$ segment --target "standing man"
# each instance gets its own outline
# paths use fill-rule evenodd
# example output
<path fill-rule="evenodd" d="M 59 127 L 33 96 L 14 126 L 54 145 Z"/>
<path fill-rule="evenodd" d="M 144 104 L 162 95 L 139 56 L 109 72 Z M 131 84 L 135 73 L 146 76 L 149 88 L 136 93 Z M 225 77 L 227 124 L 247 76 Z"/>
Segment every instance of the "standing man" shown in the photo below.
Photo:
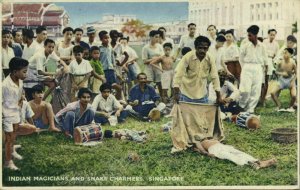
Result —
<path fill-rule="evenodd" d="M 71 42 L 75 47 L 75 45 L 79 45 L 84 49 L 90 49 L 90 46 L 86 43 L 83 41 L 81 41 L 82 36 L 83 34 L 83 30 L 81 28 L 77 28 L 73 31 L 74 37 L 75 35 L 75 40 Z"/>
<path fill-rule="evenodd" d="M 36 41 L 39 47 L 39 48 L 43 48 L 44 46 L 44 42 L 47 38 L 47 32 L 46 27 L 42 26 L 38 26 L 36 30 Z"/>
<path fill-rule="evenodd" d="M 195 49 L 186 54 L 178 64 L 175 70 L 174 85 L 174 101 L 178 103 L 174 105 L 172 113 L 173 119 L 173 124 L 171 134 L 173 145 L 171 153 L 173 153 L 184 150 L 194 144 L 195 149 L 203 153 L 205 153 L 201 147 L 196 145 L 206 138 L 216 138 L 221 140 L 223 136 L 223 131 L 218 117 L 219 109 L 213 105 L 207 105 L 208 101 L 207 82 L 210 77 L 216 94 L 216 104 L 224 104 L 224 100 L 221 98 L 220 91 L 220 83 L 214 58 L 207 52 L 211 44 L 208 38 L 204 36 L 200 36 L 196 38 L 194 43 Z"/>
<path fill-rule="evenodd" d="M 95 39 L 96 35 L 96 31 L 93 26 L 89 26 L 91 27 L 87 27 L 88 42 L 87 43 L 89 46 L 90 49 L 92 46 L 100 46 L 101 44 L 101 43 L 96 41 Z"/>
<path fill-rule="evenodd" d="M 212 46 L 216 44 L 217 33 L 217 29 L 215 25 L 210 25 L 207 27 L 207 31 L 209 35 L 208 36 L 208 37 L 211 42 L 211 44 Z"/>
<path fill-rule="evenodd" d="M 177 58 L 178 57 L 180 53 L 182 48 L 187 47 L 191 48 L 193 50 L 195 49 L 194 45 L 195 37 L 196 39 L 195 35 L 196 29 L 196 24 L 192 23 L 190 23 L 189 25 L 188 23 L 188 28 L 189 34 L 187 35 L 183 35 L 180 40 L 179 47 L 178 46 L 177 52 L 175 58 Z"/>
<path fill-rule="evenodd" d="M 172 39 L 168 37 L 166 37 L 166 28 L 162 27 L 160 27 L 159 26 L 158 31 L 162 32 L 161 33 L 160 37 L 161 35 L 160 43 L 162 46 L 166 43 L 171 43 L 172 45 L 172 47 L 174 47 L 174 43 L 173 39 Z"/>
<path fill-rule="evenodd" d="M 241 96 L 239 104 L 241 108 L 250 113 L 254 113 L 254 110 L 258 102 L 261 92 L 261 87 L 264 74 L 263 71 L 263 67 L 267 65 L 267 54 L 264 47 L 262 43 L 258 41 L 257 36 L 260 28 L 256 25 L 251 25 L 247 30 L 249 43 L 244 44 L 241 48 L 240 59 L 241 64 L 242 62 L 243 68 L 241 73 L 241 77 L 240 88 Z"/>

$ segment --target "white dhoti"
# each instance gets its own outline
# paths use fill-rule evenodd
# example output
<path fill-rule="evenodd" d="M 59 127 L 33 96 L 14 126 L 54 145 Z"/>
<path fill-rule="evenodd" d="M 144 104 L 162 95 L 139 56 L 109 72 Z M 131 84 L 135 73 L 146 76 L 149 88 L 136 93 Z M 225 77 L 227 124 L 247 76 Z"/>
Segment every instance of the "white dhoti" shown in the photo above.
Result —
<path fill-rule="evenodd" d="M 248 112 L 253 113 L 256 106 L 259 100 L 261 92 L 261 88 L 263 75 L 262 66 L 259 64 L 245 64 L 242 69 L 241 76 L 240 87 L 239 89 L 241 93 L 241 97 L 239 103 L 240 107 L 244 108 L 246 112 Z"/>
<path fill-rule="evenodd" d="M 250 155 L 238 150 L 233 147 L 229 145 L 225 145 L 220 143 L 218 143 L 208 148 L 208 152 L 211 154 L 215 155 L 217 158 L 222 159 L 226 159 L 231 161 L 238 165 L 246 165 L 250 163 L 258 161 L 259 160 L 255 158 Z"/>

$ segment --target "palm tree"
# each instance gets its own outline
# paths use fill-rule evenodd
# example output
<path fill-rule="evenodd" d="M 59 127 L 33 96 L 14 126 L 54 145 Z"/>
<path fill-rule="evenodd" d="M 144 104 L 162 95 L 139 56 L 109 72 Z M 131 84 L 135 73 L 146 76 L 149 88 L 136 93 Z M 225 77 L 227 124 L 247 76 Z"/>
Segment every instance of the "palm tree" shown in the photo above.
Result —
<path fill-rule="evenodd" d="M 152 29 L 152 25 L 144 24 L 142 20 L 136 19 L 138 20 L 132 20 L 127 22 L 122 25 L 124 25 L 121 30 L 122 32 L 123 33 L 129 35 L 138 39 L 139 41 L 141 38 L 145 38 L 147 36 L 147 32 Z"/>

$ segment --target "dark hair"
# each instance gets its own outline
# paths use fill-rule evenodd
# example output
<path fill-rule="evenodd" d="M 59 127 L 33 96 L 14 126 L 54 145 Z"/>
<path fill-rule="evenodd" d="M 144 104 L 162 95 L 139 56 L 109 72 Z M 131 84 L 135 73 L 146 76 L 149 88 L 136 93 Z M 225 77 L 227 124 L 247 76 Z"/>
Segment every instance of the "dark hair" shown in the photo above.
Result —
<path fill-rule="evenodd" d="M 34 37 L 34 32 L 30 29 L 23 29 L 22 31 L 22 35 L 30 39 L 33 39 Z"/>
<path fill-rule="evenodd" d="M 120 37 L 119 41 L 123 40 L 127 40 L 128 43 L 129 41 L 129 36 L 125 37 L 126 36 L 121 36 L 123 37 Z"/>
<path fill-rule="evenodd" d="M 120 36 L 118 31 L 116 30 L 111 30 L 109 33 L 110 38 L 114 37 L 112 36 L 116 34 L 118 37 Z"/>
<path fill-rule="evenodd" d="M 73 47 L 73 50 L 74 54 L 77 53 L 83 53 L 83 48 L 79 45 L 77 45 Z"/>
<path fill-rule="evenodd" d="M 161 32 L 157 30 L 152 30 L 149 32 L 149 36 L 152 37 L 153 37 L 158 34 L 160 35 Z"/>
<path fill-rule="evenodd" d="M 257 37 L 257 40 L 261 42 L 263 42 L 263 37 Z"/>
<path fill-rule="evenodd" d="M 104 138 L 112 138 L 113 137 L 112 133 L 113 134 L 112 130 L 105 130 L 104 133 Z"/>
<path fill-rule="evenodd" d="M 69 27 L 67 27 L 63 29 L 63 34 L 66 32 L 71 31 L 73 34 L 73 28 Z"/>
<path fill-rule="evenodd" d="M 73 31 L 73 35 L 74 34 L 78 31 L 83 33 L 83 29 L 79 28 L 77 28 Z"/>
<path fill-rule="evenodd" d="M 12 35 L 15 39 L 16 36 L 16 33 L 19 32 L 23 33 L 22 32 L 22 30 L 20 29 L 16 29 L 18 30 L 14 30 L 12 31 Z"/>
<path fill-rule="evenodd" d="M 164 45 L 163 43 L 163 48 L 168 47 L 170 47 L 172 49 L 173 48 L 171 43 L 165 43 Z"/>
<path fill-rule="evenodd" d="M 224 35 L 224 37 L 226 33 L 225 29 L 221 29 L 218 33 L 217 35 Z"/>
<path fill-rule="evenodd" d="M 104 35 L 108 34 L 108 32 L 103 30 L 99 32 L 98 35 L 101 41 L 103 39 Z"/>
<path fill-rule="evenodd" d="M 209 25 L 207 28 L 207 32 L 209 28 L 213 26 L 217 31 L 217 29 L 215 25 Z"/>
<path fill-rule="evenodd" d="M 294 50 L 291 48 L 285 48 L 284 50 L 288 51 L 292 56 L 294 54 Z"/>
<path fill-rule="evenodd" d="M 88 93 L 91 97 L 92 95 L 92 93 L 90 89 L 86 88 L 80 88 L 78 92 L 77 97 L 80 98 L 82 97 L 84 93 Z"/>
<path fill-rule="evenodd" d="M 207 37 L 203 36 L 202 37 L 201 35 L 197 37 L 194 42 L 195 47 L 199 46 L 201 43 L 207 43 L 209 47 L 211 44 L 211 43 L 209 39 Z"/>
<path fill-rule="evenodd" d="M 30 63 L 26 60 L 18 57 L 14 57 L 10 60 L 9 64 L 9 68 L 10 72 L 12 72 L 16 70 L 17 71 L 22 69 L 28 66 L 29 64 Z"/>
<path fill-rule="evenodd" d="M 181 51 L 182 56 L 183 56 L 192 50 L 190 47 L 183 47 Z"/>
<path fill-rule="evenodd" d="M 54 43 L 55 45 L 55 41 L 51 39 L 46 39 L 44 42 L 44 46 L 47 46 L 48 43 Z"/>
<path fill-rule="evenodd" d="M 291 41 L 295 43 L 297 43 L 297 40 L 295 36 L 291 35 L 290 34 L 287 38 L 287 41 Z"/>
<path fill-rule="evenodd" d="M 216 41 L 221 42 L 225 42 L 226 40 L 226 38 L 224 36 L 220 35 L 218 37 L 217 35 Z"/>
<path fill-rule="evenodd" d="M 136 78 L 137 78 L 138 80 L 141 75 L 145 75 L 147 77 L 146 73 L 142 72 L 138 74 Z"/>
<path fill-rule="evenodd" d="M 46 27 L 42 26 L 38 26 L 36 29 L 36 34 L 39 34 L 43 32 L 43 31 L 47 31 Z"/>
<path fill-rule="evenodd" d="M 190 26 L 196 26 L 196 24 L 194 23 L 189 23 L 188 25 L 188 29 Z"/>
<path fill-rule="evenodd" d="M 166 28 L 164 27 L 159 27 L 158 30 L 164 30 L 166 33 Z"/>
<path fill-rule="evenodd" d="M 2 36 L 3 36 L 7 34 L 11 34 L 12 33 L 8 30 L 4 29 L 3 31 L 2 29 Z"/>
<path fill-rule="evenodd" d="M 108 89 L 109 90 L 111 91 L 112 89 L 111 85 L 108 83 L 103 83 L 100 87 L 100 89 L 99 87 L 100 92 L 104 92 L 103 91 Z"/>
<path fill-rule="evenodd" d="M 91 53 L 96 50 L 100 51 L 99 47 L 97 46 L 92 46 L 90 49 L 90 53 Z"/>
<path fill-rule="evenodd" d="M 39 85 L 36 85 L 31 88 L 31 92 L 32 94 L 37 93 L 43 93 L 44 89 L 43 86 L 38 84 Z"/>
<path fill-rule="evenodd" d="M 230 29 L 230 30 L 225 31 L 225 35 L 228 34 L 232 34 L 233 37 L 234 35 L 234 29 Z"/>
<path fill-rule="evenodd" d="M 274 29 L 269 29 L 268 32 L 269 35 L 271 32 L 275 32 L 277 35 L 277 31 Z"/>

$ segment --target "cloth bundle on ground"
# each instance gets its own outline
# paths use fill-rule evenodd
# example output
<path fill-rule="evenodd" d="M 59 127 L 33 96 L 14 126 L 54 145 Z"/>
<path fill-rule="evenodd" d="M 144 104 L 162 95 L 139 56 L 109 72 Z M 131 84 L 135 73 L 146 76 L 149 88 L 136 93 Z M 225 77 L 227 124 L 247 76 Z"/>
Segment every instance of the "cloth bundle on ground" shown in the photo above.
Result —
<path fill-rule="evenodd" d="M 114 131 L 114 136 L 117 138 L 121 139 L 125 139 L 134 141 L 139 142 L 145 142 L 147 138 L 146 132 L 144 131 L 139 131 L 127 129 L 119 129 Z"/>
<path fill-rule="evenodd" d="M 87 125 L 79 126 L 74 129 L 74 138 L 75 144 L 80 145 L 94 141 L 95 142 L 97 141 L 101 141 L 103 138 L 103 132 L 101 126 L 98 124 L 92 124 L 94 123 Z"/>
<path fill-rule="evenodd" d="M 203 104 L 193 103 L 181 102 L 178 104 L 174 104 L 171 114 L 173 118 L 173 125 L 171 131 L 170 131 L 173 144 L 173 148 L 179 151 L 184 150 L 188 147 L 190 147 L 197 141 L 202 140 L 208 138 L 212 138 L 222 141 L 224 138 L 222 121 L 220 118 L 220 112 L 219 108 L 214 105 Z"/>

